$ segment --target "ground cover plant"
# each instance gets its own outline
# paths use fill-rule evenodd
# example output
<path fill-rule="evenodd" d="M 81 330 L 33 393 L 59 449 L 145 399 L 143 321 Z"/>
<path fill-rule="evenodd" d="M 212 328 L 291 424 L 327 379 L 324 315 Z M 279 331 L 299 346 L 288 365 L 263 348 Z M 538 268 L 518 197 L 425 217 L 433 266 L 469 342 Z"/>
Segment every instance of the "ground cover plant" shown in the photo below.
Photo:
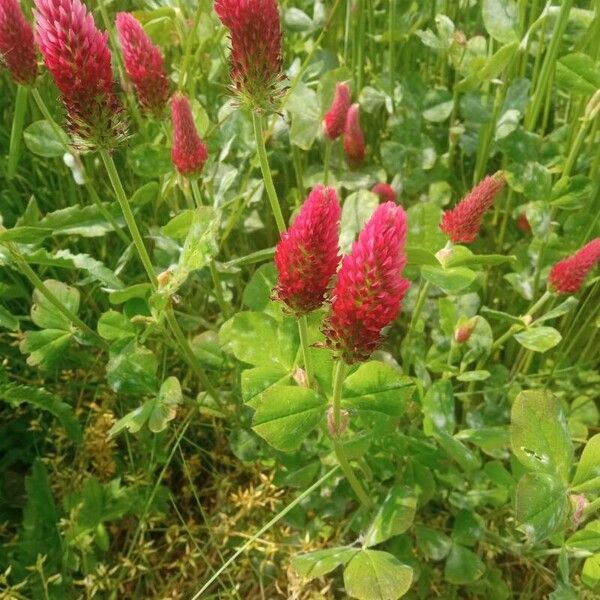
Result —
<path fill-rule="evenodd" d="M 596 598 L 600 592 L 600 447 L 598 308 L 600 296 L 600 3 L 596 0 L 473 0 L 413 2 L 401 0 L 98 0 L 0 0 L 0 346 L 0 595 L 4 598 L 263 598 L 393 600 L 400 598 Z"/>

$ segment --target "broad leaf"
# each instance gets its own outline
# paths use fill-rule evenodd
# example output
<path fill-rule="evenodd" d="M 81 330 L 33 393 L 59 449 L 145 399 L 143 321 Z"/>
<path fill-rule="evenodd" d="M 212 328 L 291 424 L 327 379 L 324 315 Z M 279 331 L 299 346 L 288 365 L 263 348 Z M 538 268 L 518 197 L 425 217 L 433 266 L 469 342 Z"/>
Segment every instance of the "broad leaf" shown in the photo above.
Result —
<path fill-rule="evenodd" d="M 60 157 L 65 153 L 65 146 L 69 141 L 67 136 L 61 131 L 59 136 L 49 122 L 45 120 L 40 120 L 32 123 L 24 130 L 23 135 L 27 148 L 34 154 L 47 158 Z"/>
<path fill-rule="evenodd" d="M 340 547 L 336 547 L 294 556 L 291 559 L 292 568 L 302 577 L 309 579 L 314 579 L 322 576 L 332 571 L 340 565 L 344 565 L 360 551 L 358 548 Z"/>
<path fill-rule="evenodd" d="M 511 413 L 511 443 L 513 451 L 518 460 L 527 468 L 533 471 L 559 475 L 566 483 L 573 460 L 573 448 L 566 420 L 558 400 L 551 392 L 538 390 L 522 391 L 514 401 Z"/>
<path fill-rule="evenodd" d="M 544 326 L 533 326 L 521 332 L 517 333 L 514 337 L 522 346 L 531 351 L 543 353 L 559 344 L 562 339 L 561 335 L 555 328 Z"/>
<path fill-rule="evenodd" d="M 289 452 L 298 448 L 306 437 L 321 421 L 325 417 L 326 399 L 308 388 L 282 385 L 270 388 L 262 394 L 256 404 L 256 409 L 253 420 L 253 429 L 271 445 L 278 450 Z"/>
<path fill-rule="evenodd" d="M 452 584 L 461 585 L 472 583 L 481 577 L 485 571 L 485 566 L 477 554 L 467 548 L 458 544 L 453 544 L 447 559 L 444 571 L 444 579 Z"/>
<path fill-rule="evenodd" d="M 342 209 L 339 240 L 341 252 L 345 254 L 349 252 L 354 241 L 379 204 L 379 198 L 371 192 L 364 190 L 360 190 L 349 195 L 345 200 Z"/>
<path fill-rule="evenodd" d="M 126 394 L 155 394 L 158 388 L 158 380 L 156 374 L 158 366 L 157 359 L 153 352 L 143 346 L 137 345 L 133 340 L 120 350 L 113 352 L 107 366 L 107 375 L 108 383 L 115 392 Z"/>
<path fill-rule="evenodd" d="M 538 472 L 532 472 L 524 475 L 519 482 L 516 493 L 515 506 L 515 517 L 520 529 L 531 542 L 540 542 L 562 528 L 571 510 L 566 488 L 559 478 L 549 474 Z"/>
<path fill-rule="evenodd" d="M 568 93 L 583 95 L 592 95 L 598 89 L 600 89 L 600 67 L 597 61 L 588 55 L 580 52 L 576 52 L 561 57 L 556 64 L 556 79 L 559 86 Z"/>
<path fill-rule="evenodd" d="M 512 0 L 483 0 L 482 9 L 482 16 L 485 27 L 487 31 L 494 39 L 503 44 L 509 44 L 518 40 L 517 32 L 518 28 L 518 11 L 516 2 Z"/>
<path fill-rule="evenodd" d="M 600 478 L 600 432 L 588 440 L 584 448 L 572 481 L 572 485 L 579 485 L 592 479 L 596 478 Z"/>
<path fill-rule="evenodd" d="M 367 547 L 379 544 L 394 536 L 405 532 L 411 525 L 415 516 L 417 501 L 413 491 L 407 486 L 396 485 L 391 489 L 366 533 L 364 539 L 363 544 Z"/>
<path fill-rule="evenodd" d="M 445 269 L 440 267 L 426 265 L 421 268 L 421 274 L 426 280 L 440 288 L 444 292 L 452 295 L 457 294 L 465 289 L 472 284 L 476 277 L 476 273 L 465 267 L 457 267 Z"/>
<path fill-rule="evenodd" d="M 386 552 L 364 549 L 356 554 L 347 565 L 344 571 L 344 582 L 346 591 L 350 597 L 360 600 L 396 600 L 406 594 L 412 584 L 413 576 L 413 570 L 408 566 L 401 563 L 392 555 Z"/>
<path fill-rule="evenodd" d="M 38 327 L 46 329 L 60 329 L 66 331 L 71 331 L 71 323 L 51 302 L 36 289 L 33 293 L 33 304 L 31 308 L 31 316 L 32 320 Z M 72 313 L 77 314 L 79 309 L 80 296 L 78 290 L 59 281 L 53 280 L 45 280 L 44 284 L 56 299 L 66 308 Z"/>

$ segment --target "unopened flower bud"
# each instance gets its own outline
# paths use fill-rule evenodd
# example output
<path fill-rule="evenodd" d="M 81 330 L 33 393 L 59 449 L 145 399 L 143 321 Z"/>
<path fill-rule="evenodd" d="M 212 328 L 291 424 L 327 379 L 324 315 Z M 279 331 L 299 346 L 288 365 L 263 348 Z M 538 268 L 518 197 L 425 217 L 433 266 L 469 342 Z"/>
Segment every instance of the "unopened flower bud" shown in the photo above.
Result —
<path fill-rule="evenodd" d="M 340 414 L 340 419 L 339 428 L 336 429 L 334 419 L 334 414 L 333 407 L 330 407 L 327 413 L 327 424 L 329 433 L 333 437 L 339 437 L 344 434 L 348 426 L 349 422 L 349 413 L 345 409 L 341 409 Z"/>
<path fill-rule="evenodd" d="M 454 334 L 454 339 L 456 343 L 461 344 L 465 343 L 469 340 L 474 329 L 476 324 L 476 319 L 470 319 L 470 320 L 456 327 Z"/>
<path fill-rule="evenodd" d="M 582 494 L 572 494 L 569 498 L 573 510 L 571 518 L 573 529 L 577 528 L 582 521 L 584 517 L 585 508 L 590 504 L 586 497 Z"/>
<path fill-rule="evenodd" d="M 444 247 L 435 254 L 436 257 L 442 266 L 446 266 L 451 258 L 453 254 L 453 249 L 450 247 Z"/>
<path fill-rule="evenodd" d="M 292 376 L 297 385 L 301 387 L 309 387 L 307 374 L 305 370 L 300 368 L 296 368 Z"/>
<path fill-rule="evenodd" d="M 162 272 L 157 276 L 157 282 L 158 280 L 159 287 L 163 287 L 167 285 L 170 282 L 172 275 L 171 271 L 167 270 Z"/>

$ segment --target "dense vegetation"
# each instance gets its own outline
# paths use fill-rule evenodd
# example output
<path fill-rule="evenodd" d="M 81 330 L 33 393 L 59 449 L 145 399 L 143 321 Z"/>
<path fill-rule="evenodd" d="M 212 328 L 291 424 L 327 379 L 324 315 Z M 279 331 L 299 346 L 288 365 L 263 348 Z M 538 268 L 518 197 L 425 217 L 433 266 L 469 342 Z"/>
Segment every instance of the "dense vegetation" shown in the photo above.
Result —
<path fill-rule="evenodd" d="M 357 598 L 361 600 L 408 598 L 596 598 L 600 592 L 600 441 L 599 385 L 600 217 L 600 6 L 599 0 L 279 0 L 101 0 L 82 6 L 78 0 L 0 0 L 0 253 L 0 597 L 9 599 L 122 598 Z"/>

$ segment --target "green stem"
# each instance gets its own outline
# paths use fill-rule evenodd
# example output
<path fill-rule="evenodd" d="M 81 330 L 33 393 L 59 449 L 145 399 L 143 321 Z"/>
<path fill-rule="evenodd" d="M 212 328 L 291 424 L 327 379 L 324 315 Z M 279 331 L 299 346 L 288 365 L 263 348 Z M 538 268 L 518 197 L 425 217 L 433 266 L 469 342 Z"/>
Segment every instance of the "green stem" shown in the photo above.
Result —
<path fill-rule="evenodd" d="M 12 179 L 16 174 L 20 150 L 23 126 L 25 114 L 27 106 L 27 99 L 29 90 L 28 86 L 18 85 L 17 89 L 10 140 L 8 162 L 6 175 L 7 179 Z"/>
<path fill-rule="evenodd" d="M 595 512 L 600 509 L 600 497 L 598 498 L 597 498 L 588 505 L 583 511 L 583 518 L 587 517 Z"/>
<path fill-rule="evenodd" d="M 336 466 L 328 472 L 300 495 L 244 543 L 210 578 L 197 593 L 193 596 L 191 600 L 198 600 L 202 595 L 221 575 L 235 560 L 249 548 L 267 531 L 272 527 L 294 508 L 319 487 L 337 471 L 338 467 Z"/>
<path fill-rule="evenodd" d="M 200 2 L 195 13 L 190 32 L 188 34 L 184 52 L 179 78 L 179 89 L 185 89 L 188 79 L 188 72 L 192 51 L 193 43 L 196 38 L 196 33 L 200 17 L 203 9 Z"/>
<path fill-rule="evenodd" d="M 555 67 L 556 56 L 568 22 L 569 13 L 575 0 L 565 0 L 562 4 L 558 19 L 556 23 L 554 31 L 541 68 L 530 106 L 525 119 L 525 128 L 530 131 L 534 129 L 538 119 L 546 94 L 548 83 L 550 80 L 551 70 Z"/>
<path fill-rule="evenodd" d="M 306 379 L 308 387 L 312 387 L 312 366 L 311 362 L 308 332 L 308 324 L 306 315 L 299 317 L 298 322 L 299 333 L 303 356 L 304 369 L 306 374 Z"/>
<path fill-rule="evenodd" d="M 32 269 L 23 255 L 14 243 L 8 242 L 6 245 L 14 261 L 36 290 L 49 302 L 71 323 L 101 344 L 102 346 L 106 347 L 104 340 L 75 314 L 64 305 L 48 288 L 45 284 Z"/>
<path fill-rule="evenodd" d="M 262 117 L 257 112 L 253 111 L 252 118 L 257 148 L 258 156 L 265 186 L 266 190 L 279 233 L 284 232 L 286 228 L 285 223 L 277 195 L 273 182 L 265 146 L 263 123 Z"/>
<path fill-rule="evenodd" d="M 332 141 L 326 138 L 324 143 L 325 143 L 324 155 L 323 164 L 323 180 L 324 186 L 328 184 L 330 165 L 332 149 Z"/>
<path fill-rule="evenodd" d="M 196 207 L 200 207 L 204 205 L 203 199 L 199 187 L 198 182 L 196 178 L 191 178 L 193 179 L 189 179 L 190 185 L 192 192 L 193 197 Z"/>
<path fill-rule="evenodd" d="M 346 366 L 343 360 L 339 359 L 336 364 L 334 376 L 332 398 L 333 423 L 335 432 L 332 436 L 334 451 L 339 464 L 345 476 L 356 495 L 362 504 L 367 508 L 371 508 L 373 504 L 371 499 L 356 476 L 349 462 L 343 445 L 337 437 L 337 433 L 340 429 L 341 421 L 341 404 L 342 388 L 346 370 Z"/>
<path fill-rule="evenodd" d="M 105 166 L 116 196 L 132 238 L 138 252 L 141 261 L 152 285 L 156 289 L 158 285 L 157 277 L 154 270 L 150 257 L 147 251 L 137 225 L 112 157 L 106 149 L 100 149 L 100 155 Z"/>

